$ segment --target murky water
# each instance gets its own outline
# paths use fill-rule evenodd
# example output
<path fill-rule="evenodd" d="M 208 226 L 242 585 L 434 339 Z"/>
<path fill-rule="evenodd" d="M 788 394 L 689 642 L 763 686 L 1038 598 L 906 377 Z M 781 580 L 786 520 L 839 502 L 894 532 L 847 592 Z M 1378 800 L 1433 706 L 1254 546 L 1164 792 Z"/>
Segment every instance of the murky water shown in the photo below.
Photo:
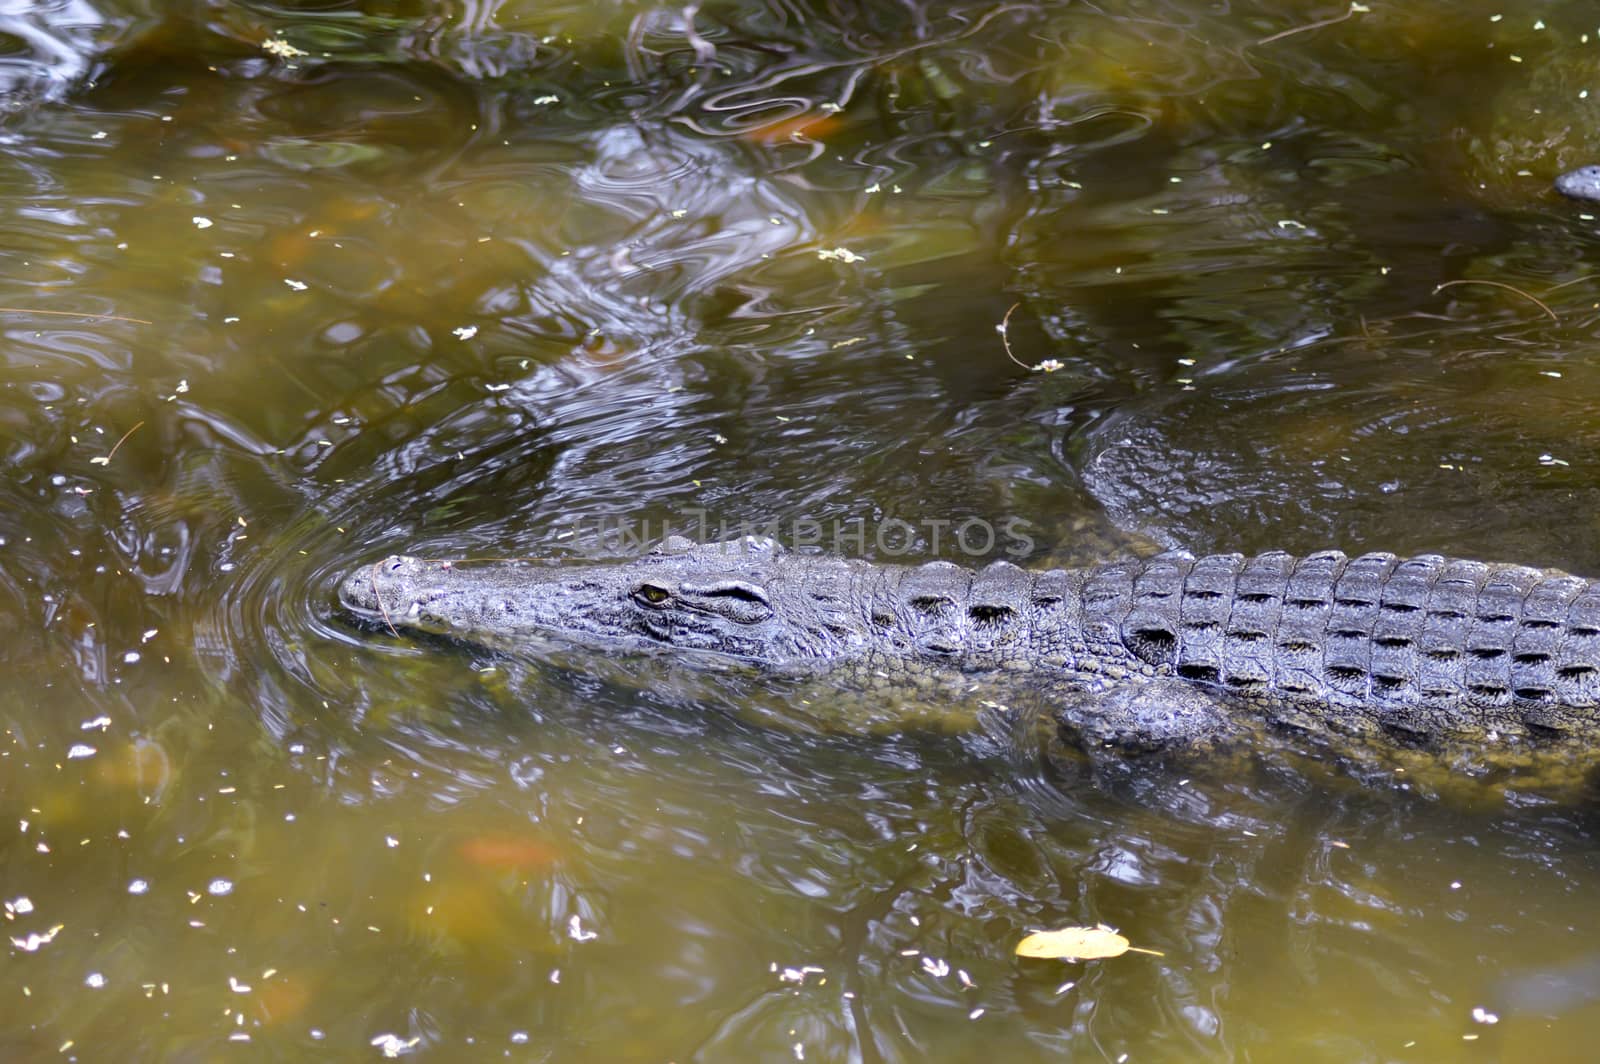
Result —
<path fill-rule="evenodd" d="M 852 709 L 741 678 L 683 677 L 668 666 L 509 659 L 352 628 L 332 610 L 332 580 L 382 552 L 570 556 L 649 537 L 772 522 L 866 556 L 1087 558 L 1143 547 L 1438 550 L 1600 572 L 1600 222 L 1548 190 L 1558 170 L 1600 156 L 1600 28 L 1583 2 L 1512 11 L 1474 0 L 1345 11 L 1332 4 L 701 4 L 367 3 L 185 5 L 0 2 L 0 463 L 0 728 L 0 893 L 10 946 L 0 977 L 0 1056 L 7 1060 L 383 1059 L 608 1061 L 1227 1060 L 1589 1060 L 1600 1029 L 1594 910 L 1600 863 L 1593 807 L 1510 784 L 1277 751 L 1242 765 L 1077 765 L 976 706 L 936 706 L 943 723 L 871 728 Z M 1076 965 L 1012 957 L 1028 928 L 1102 922 L 1158 952 Z M 1022 531 L 1026 540 L 953 536 L 967 521 Z"/>

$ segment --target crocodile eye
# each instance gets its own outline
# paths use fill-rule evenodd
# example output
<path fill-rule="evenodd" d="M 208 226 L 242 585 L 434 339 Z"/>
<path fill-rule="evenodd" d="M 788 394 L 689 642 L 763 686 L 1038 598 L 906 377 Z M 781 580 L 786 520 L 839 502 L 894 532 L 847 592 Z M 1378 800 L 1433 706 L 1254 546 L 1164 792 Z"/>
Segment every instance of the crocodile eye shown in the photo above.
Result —
<path fill-rule="evenodd" d="M 646 583 L 639 586 L 634 593 L 635 598 L 652 605 L 656 605 L 666 602 L 671 596 L 668 590 L 658 585 Z"/>

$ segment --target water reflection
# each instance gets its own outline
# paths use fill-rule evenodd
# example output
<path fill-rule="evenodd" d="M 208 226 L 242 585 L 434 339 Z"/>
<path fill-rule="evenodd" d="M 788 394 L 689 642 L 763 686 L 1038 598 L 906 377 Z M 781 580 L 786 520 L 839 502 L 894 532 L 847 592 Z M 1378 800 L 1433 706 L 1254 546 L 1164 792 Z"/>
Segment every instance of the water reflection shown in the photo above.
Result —
<path fill-rule="evenodd" d="M 107 16 L 93 4 L 76 0 L 50 0 L 44 4 L 27 0 L 11 0 L 0 6 L 0 97 L 6 101 L 3 110 L 12 111 L 39 101 L 59 98 L 78 85 L 90 69 L 97 47 L 113 33 L 120 18 Z"/>

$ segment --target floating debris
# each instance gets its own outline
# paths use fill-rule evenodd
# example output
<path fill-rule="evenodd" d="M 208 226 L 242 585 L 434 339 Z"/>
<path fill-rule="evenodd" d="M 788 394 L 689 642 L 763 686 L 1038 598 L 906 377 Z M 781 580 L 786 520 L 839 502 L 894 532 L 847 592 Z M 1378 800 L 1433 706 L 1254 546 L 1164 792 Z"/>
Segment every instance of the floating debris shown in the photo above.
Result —
<path fill-rule="evenodd" d="M 421 1042 L 420 1036 L 407 1039 L 402 1039 L 397 1035 L 390 1033 L 383 1033 L 371 1039 L 369 1044 L 379 1048 L 385 1057 L 392 1059 L 397 1058 L 409 1052 Z"/>
<path fill-rule="evenodd" d="M 31 933 L 22 938 L 12 937 L 10 941 L 14 947 L 25 952 L 36 952 L 43 946 L 52 942 L 59 932 L 63 929 L 64 925 L 57 924 L 43 933 Z"/>
<path fill-rule="evenodd" d="M 1025 937 L 1015 948 L 1016 955 L 1021 957 L 1072 960 L 1084 960 L 1113 958 L 1131 951 L 1164 957 L 1161 952 L 1132 946 L 1127 938 L 1105 924 L 1091 927 L 1068 927 L 1052 931 L 1035 932 Z"/>
<path fill-rule="evenodd" d="M 283 38 L 269 38 L 261 43 L 261 49 L 269 54 L 280 58 L 287 59 L 305 56 L 310 53 L 296 47 Z"/>
<path fill-rule="evenodd" d="M 108 465 L 119 449 L 145 422 L 141 420 L 124 433 L 116 442 L 106 455 L 93 457 L 90 460 L 91 464 L 100 465 Z"/>

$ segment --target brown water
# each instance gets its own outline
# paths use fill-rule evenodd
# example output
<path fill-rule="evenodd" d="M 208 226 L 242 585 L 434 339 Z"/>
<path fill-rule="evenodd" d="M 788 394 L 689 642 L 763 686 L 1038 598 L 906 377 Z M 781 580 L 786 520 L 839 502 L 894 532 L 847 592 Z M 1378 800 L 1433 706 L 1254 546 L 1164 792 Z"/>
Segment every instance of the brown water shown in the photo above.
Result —
<path fill-rule="evenodd" d="M 577 555 L 617 529 L 690 533 L 748 522 L 844 524 L 841 550 L 975 560 L 940 530 L 971 520 L 1026 528 L 1033 558 L 1087 558 L 1152 540 L 1195 548 L 1439 550 L 1600 572 L 1600 223 L 1547 190 L 1558 169 L 1600 156 L 1600 33 L 1587 3 L 1386 5 L 1272 40 L 1343 12 L 1320 3 L 937 4 L 346 3 L 0 3 L 0 307 L 0 655 L 0 891 L 10 948 L 0 973 L 0 1060 L 1028 1061 L 1536 1061 L 1593 1059 L 1600 1032 L 1599 849 L 1592 805 L 1504 785 L 1267 754 L 1246 767 L 1075 766 L 976 706 L 943 706 L 955 727 L 865 728 L 752 680 L 503 658 L 351 628 L 331 608 L 332 580 L 381 553 Z M 1159 952 L 1075 965 L 1012 957 L 1027 929 L 1102 921 Z"/>

